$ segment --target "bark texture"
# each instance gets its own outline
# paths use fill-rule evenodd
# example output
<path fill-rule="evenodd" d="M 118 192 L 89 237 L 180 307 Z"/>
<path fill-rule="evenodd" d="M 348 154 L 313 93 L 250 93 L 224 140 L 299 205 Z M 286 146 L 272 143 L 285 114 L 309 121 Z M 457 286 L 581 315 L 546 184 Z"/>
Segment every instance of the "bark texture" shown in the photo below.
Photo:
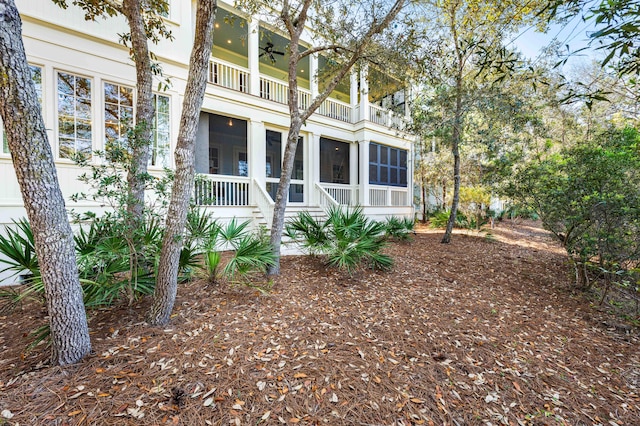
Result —
<path fill-rule="evenodd" d="M 136 125 L 133 140 L 129 141 L 131 145 L 131 163 L 127 178 L 129 192 L 127 210 L 133 222 L 141 221 L 144 207 L 144 195 L 151 144 L 153 115 L 154 117 L 151 61 L 141 4 L 141 0 L 124 0 L 122 5 L 123 13 L 128 21 L 130 29 L 132 51 L 136 69 Z"/>
<path fill-rule="evenodd" d="M 177 293 L 177 280 L 180 254 L 183 246 L 183 237 L 191 192 L 194 183 L 195 169 L 195 142 L 200 110 L 206 88 L 208 64 L 213 44 L 213 28 L 217 6 L 217 0 L 198 0 L 195 39 L 190 61 L 189 72 L 183 105 L 179 133 L 175 153 L 176 169 L 164 235 L 153 303 L 149 317 L 149 323 L 156 325 L 168 324 Z"/>
<path fill-rule="evenodd" d="M 43 281 L 49 318 L 52 346 L 52 363 L 62 365 L 75 363 L 91 352 L 91 347 L 82 292 L 78 276 L 73 235 L 68 220 L 63 197 L 61 193 L 51 150 L 34 86 L 32 82 L 21 36 L 21 19 L 13 0 L 0 0 L 0 115 L 3 119 L 9 147 L 30 224 L 32 228 Z"/>

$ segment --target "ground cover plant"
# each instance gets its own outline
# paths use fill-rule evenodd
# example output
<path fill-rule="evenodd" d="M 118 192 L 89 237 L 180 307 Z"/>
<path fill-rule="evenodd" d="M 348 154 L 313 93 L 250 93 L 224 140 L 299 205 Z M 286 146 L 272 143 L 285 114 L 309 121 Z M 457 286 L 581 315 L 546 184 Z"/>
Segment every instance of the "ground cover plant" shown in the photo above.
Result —
<path fill-rule="evenodd" d="M 325 268 L 321 258 L 291 256 L 282 259 L 282 276 L 275 278 L 270 294 L 198 279 L 180 286 L 174 317 L 168 326 L 153 328 L 144 323 L 149 299 L 139 299 L 133 305 L 91 311 L 89 320 L 95 354 L 76 365 L 63 368 L 44 365 L 48 352 L 39 346 L 29 354 L 23 353 L 25 339 L 20 330 L 28 329 L 40 315 L 41 306 L 24 304 L 20 310 L 0 316 L 0 417 L 6 424 L 131 425 L 327 424 L 336 425 L 474 425 L 479 424 L 548 425 L 637 424 L 640 417 L 640 362 L 638 329 L 590 301 L 574 289 L 572 271 L 563 249 L 532 222 L 504 220 L 492 231 L 494 238 L 462 230 L 443 251 L 440 231 L 420 229 L 411 242 L 391 243 L 383 251 L 395 259 L 393 271 L 365 270 L 351 277 L 338 270 Z"/>

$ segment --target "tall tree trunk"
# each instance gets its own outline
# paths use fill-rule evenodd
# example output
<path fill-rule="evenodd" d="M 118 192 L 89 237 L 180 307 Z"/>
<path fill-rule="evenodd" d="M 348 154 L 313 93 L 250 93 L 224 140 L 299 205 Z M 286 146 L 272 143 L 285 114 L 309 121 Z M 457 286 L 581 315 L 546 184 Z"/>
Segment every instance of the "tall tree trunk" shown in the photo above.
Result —
<path fill-rule="evenodd" d="M 461 176 L 460 175 L 460 156 L 459 147 L 461 139 L 462 113 L 462 75 L 460 74 L 456 82 L 456 107 L 454 115 L 454 122 L 452 134 L 452 152 L 454 159 L 454 182 L 453 195 L 450 213 L 446 229 L 441 242 L 445 244 L 450 243 L 452 234 L 456 219 L 459 200 Z"/>
<path fill-rule="evenodd" d="M 194 183 L 195 169 L 195 143 L 200 111 L 206 87 L 208 64 L 212 49 L 215 16 L 217 8 L 217 0 L 198 0 L 194 44 L 190 60 L 189 73 L 185 94 L 178 138 L 175 152 L 176 169 L 160 258 L 152 307 L 149 316 L 149 323 L 156 325 L 162 325 L 168 323 L 175 301 L 177 290 L 177 280 L 180 254 L 183 246 L 183 237 L 191 192 Z"/>
<path fill-rule="evenodd" d="M 454 159 L 454 189 L 450 214 L 445 232 L 441 241 L 444 244 L 450 243 L 452 234 L 456 219 L 459 201 L 461 175 L 460 177 L 460 155 L 459 148 L 462 136 L 463 114 L 462 106 L 463 92 L 463 76 L 465 60 L 459 42 L 457 30 L 456 17 L 458 3 L 452 4 L 449 17 L 453 40 L 455 47 L 456 61 L 455 90 L 455 104 L 454 119 L 452 133 L 452 144 L 451 148 Z"/>
<path fill-rule="evenodd" d="M 31 77 L 21 37 L 21 19 L 13 0 L 0 0 L 0 115 L 4 122 L 8 143 L 27 214 L 34 236 L 36 253 L 38 257 L 48 310 L 52 345 L 52 363 L 62 365 L 78 362 L 91 351 L 91 347 L 81 287 L 79 281 L 73 236 L 68 220 L 63 197 L 60 190 L 52 153 L 41 114 L 41 110 Z"/>
<path fill-rule="evenodd" d="M 123 0 L 123 13 L 128 20 L 131 34 L 131 44 L 136 70 L 136 124 L 133 138 L 129 141 L 131 152 L 131 162 L 127 177 L 128 186 L 127 209 L 131 225 L 135 227 L 142 219 L 144 204 L 144 193 L 147 180 L 147 173 L 152 134 L 152 125 L 154 113 L 153 103 L 151 62 L 144 20 L 142 13 L 141 0 Z"/>

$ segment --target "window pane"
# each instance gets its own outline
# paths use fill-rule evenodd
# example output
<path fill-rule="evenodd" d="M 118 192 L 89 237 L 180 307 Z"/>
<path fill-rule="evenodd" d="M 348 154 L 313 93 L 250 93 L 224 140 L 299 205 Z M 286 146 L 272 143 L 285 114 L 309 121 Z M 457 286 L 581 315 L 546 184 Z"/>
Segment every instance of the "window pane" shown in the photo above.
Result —
<path fill-rule="evenodd" d="M 397 185 L 398 183 L 398 169 L 393 167 L 391 167 L 389 168 L 389 172 L 390 178 L 389 183 L 393 185 Z"/>
<path fill-rule="evenodd" d="M 399 165 L 398 164 L 398 150 L 396 149 L 390 149 L 390 165 L 395 166 Z"/>
<path fill-rule="evenodd" d="M 407 170 L 405 169 L 400 169 L 400 185 L 406 185 L 407 183 Z"/>
<path fill-rule="evenodd" d="M 80 152 L 90 157 L 92 148 L 92 115 L 91 92 L 91 79 L 64 73 L 58 73 L 57 80 L 58 96 L 58 120 L 59 154 L 60 158 L 72 158 L 74 154 Z"/>
<path fill-rule="evenodd" d="M 383 184 L 388 183 L 389 178 L 388 173 L 388 167 L 384 166 L 380 166 L 380 178 L 379 182 Z"/>
<path fill-rule="evenodd" d="M 369 167 L 369 183 L 371 184 L 375 184 L 379 183 L 378 176 L 378 168 L 377 164 L 370 164 Z"/>
<path fill-rule="evenodd" d="M 407 166 L 407 151 L 405 150 L 400 150 L 400 167 L 402 167 L 406 168 Z"/>
<path fill-rule="evenodd" d="M 372 143 L 370 144 L 369 155 L 369 161 L 372 163 L 377 163 L 378 161 L 378 151 L 379 145 L 377 144 Z"/>
<path fill-rule="evenodd" d="M 380 146 L 380 164 L 388 164 L 388 147 L 382 146 Z"/>
<path fill-rule="evenodd" d="M 169 97 L 156 94 L 154 94 L 154 102 L 155 112 L 152 129 L 152 138 L 153 144 L 150 158 L 149 165 L 154 166 L 169 167 L 170 136 Z"/>

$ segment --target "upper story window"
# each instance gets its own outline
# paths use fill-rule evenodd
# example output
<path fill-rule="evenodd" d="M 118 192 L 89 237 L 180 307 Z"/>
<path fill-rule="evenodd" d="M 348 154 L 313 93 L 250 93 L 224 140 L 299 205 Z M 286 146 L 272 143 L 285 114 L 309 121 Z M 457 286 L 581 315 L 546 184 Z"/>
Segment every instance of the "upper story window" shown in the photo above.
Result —
<path fill-rule="evenodd" d="M 370 143 L 369 152 L 369 183 L 372 184 L 396 186 L 407 186 L 407 151 L 402 149 L 395 148 L 375 143 Z"/>
<path fill-rule="evenodd" d="M 133 128 L 134 122 L 134 95 L 133 88 L 116 84 L 108 83 L 104 83 L 104 110 L 105 142 L 108 143 L 127 141 L 129 131 Z"/>
<path fill-rule="evenodd" d="M 42 92 L 42 68 L 38 66 L 34 65 L 29 65 L 32 80 L 35 86 L 36 92 L 41 108 L 43 107 L 42 101 L 43 97 Z M 2 140 L 2 148 L 0 152 L 2 154 L 9 154 L 8 142 L 6 136 L 1 118 L 0 119 L 0 136 Z"/>
<path fill-rule="evenodd" d="M 88 158 L 91 157 L 92 145 L 92 102 L 91 79 L 63 72 L 59 72 L 57 76 L 58 116 L 58 126 L 59 158 L 72 159 L 74 155 L 81 154 Z"/>
<path fill-rule="evenodd" d="M 155 94 L 153 99 L 155 112 L 152 128 L 152 139 L 151 154 L 149 164 L 150 166 L 169 167 L 170 133 L 170 97 L 156 94 Z"/>

